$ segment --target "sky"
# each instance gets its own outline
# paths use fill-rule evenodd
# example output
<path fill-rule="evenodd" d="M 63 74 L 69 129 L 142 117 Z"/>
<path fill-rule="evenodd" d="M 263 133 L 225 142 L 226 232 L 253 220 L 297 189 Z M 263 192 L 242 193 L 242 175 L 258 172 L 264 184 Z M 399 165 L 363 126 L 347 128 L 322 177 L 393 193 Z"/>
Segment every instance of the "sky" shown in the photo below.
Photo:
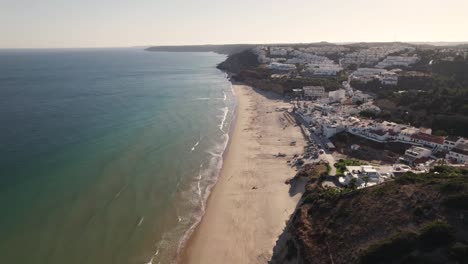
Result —
<path fill-rule="evenodd" d="M 0 0 L 0 48 L 62 48 L 95 47 L 116 47 L 164 45 L 221 44 L 248 43 L 304 43 L 324 41 L 338 42 L 437 41 L 468 41 L 468 0 L 395 0 L 389 1 L 367 0 L 230 0 L 99 0 Z"/>

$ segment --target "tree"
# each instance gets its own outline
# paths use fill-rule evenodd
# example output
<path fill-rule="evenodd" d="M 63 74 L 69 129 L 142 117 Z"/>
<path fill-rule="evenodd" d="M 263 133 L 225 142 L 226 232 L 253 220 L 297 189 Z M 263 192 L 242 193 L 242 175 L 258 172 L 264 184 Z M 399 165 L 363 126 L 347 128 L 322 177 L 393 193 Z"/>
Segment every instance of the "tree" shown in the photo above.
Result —
<path fill-rule="evenodd" d="M 368 187 L 367 186 L 369 180 L 369 176 L 368 175 L 364 175 L 366 176 L 363 176 L 364 183 L 365 183 L 364 187 Z"/>
<path fill-rule="evenodd" d="M 433 133 L 433 134 L 437 136 L 447 136 L 448 134 L 446 131 L 442 130 L 438 130 Z"/>
<path fill-rule="evenodd" d="M 357 180 L 354 178 L 352 178 L 349 182 L 347 186 L 349 189 L 356 190 L 357 188 Z"/>

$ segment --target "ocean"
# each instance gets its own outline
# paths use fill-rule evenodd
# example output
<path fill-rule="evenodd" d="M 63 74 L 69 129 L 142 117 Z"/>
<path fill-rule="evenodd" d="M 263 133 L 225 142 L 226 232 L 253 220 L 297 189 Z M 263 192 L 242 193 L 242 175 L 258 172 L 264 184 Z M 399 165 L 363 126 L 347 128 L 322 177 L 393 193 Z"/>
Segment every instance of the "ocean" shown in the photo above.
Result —
<path fill-rule="evenodd" d="M 147 52 L 137 48 L 122 49 L 5 50 L 0 51 L 0 212 L 0 263 L 68 263 L 106 264 L 111 263 L 173 263 L 179 249 L 203 214 L 206 199 L 222 165 L 222 155 L 228 141 L 230 124 L 234 117 L 235 100 L 231 86 L 224 73 L 215 68 L 226 56 L 212 53 L 181 53 Z"/>

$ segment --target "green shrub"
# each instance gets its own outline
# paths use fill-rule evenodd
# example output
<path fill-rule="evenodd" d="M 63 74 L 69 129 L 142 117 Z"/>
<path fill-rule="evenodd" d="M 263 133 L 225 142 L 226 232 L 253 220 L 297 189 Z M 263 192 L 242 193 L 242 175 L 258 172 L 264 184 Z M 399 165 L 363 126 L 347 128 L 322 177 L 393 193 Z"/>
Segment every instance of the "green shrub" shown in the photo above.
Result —
<path fill-rule="evenodd" d="M 448 197 L 443 200 L 443 203 L 446 207 L 454 209 L 467 210 L 468 210 L 468 193 L 461 193 L 463 194 L 453 195 L 452 195 Z"/>
<path fill-rule="evenodd" d="M 420 232 L 419 239 L 423 247 L 430 249 L 432 249 L 450 244 L 454 238 L 453 229 L 447 222 L 438 220 L 426 225 L 422 228 Z"/>
<path fill-rule="evenodd" d="M 420 217 L 424 215 L 424 209 L 422 207 L 418 206 L 414 209 L 413 213 L 415 216 Z"/>
<path fill-rule="evenodd" d="M 445 182 L 447 183 L 442 183 L 440 186 L 440 190 L 442 193 L 449 194 L 461 192 L 465 190 L 466 188 L 465 184 L 460 182 Z"/>
<path fill-rule="evenodd" d="M 360 257 L 360 263 L 364 264 L 383 263 L 390 263 L 395 261 L 399 259 L 406 254 L 408 254 L 413 251 L 417 243 L 417 234 L 410 232 L 402 232 L 404 233 L 399 233 L 386 240 L 377 243 L 372 245 L 363 252 Z"/>
<path fill-rule="evenodd" d="M 337 170 L 336 176 L 341 176 L 343 175 L 345 170 L 346 170 L 346 166 L 358 166 L 363 164 L 360 161 L 356 160 L 347 159 L 347 160 L 340 159 L 337 163 L 334 164 L 334 166 Z"/>
<path fill-rule="evenodd" d="M 414 184 L 418 182 L 422 182 L 423 180 L 422 175 L 415 174 L 411 172 L 407 172 L 400 176 L 395 179 L 395 181 L 397 184 L 404 185 Z"/>
<path fill-rule="evenodd" d="M 462 243 L 456 242 L 450 249 L 450 251 L 452 258 L 456 259 L 460 263 L 466 263 L 468 259 L 468 245 Z"/>
<path fill-rule="evenodd" d="M 436 172 L 446 174 L 454 173 L 461 174 L 461 169 L 449 166 L 446 166 L 442 165 L 440 166 L 436 166 L 430 171 L 432 172 Z"/>

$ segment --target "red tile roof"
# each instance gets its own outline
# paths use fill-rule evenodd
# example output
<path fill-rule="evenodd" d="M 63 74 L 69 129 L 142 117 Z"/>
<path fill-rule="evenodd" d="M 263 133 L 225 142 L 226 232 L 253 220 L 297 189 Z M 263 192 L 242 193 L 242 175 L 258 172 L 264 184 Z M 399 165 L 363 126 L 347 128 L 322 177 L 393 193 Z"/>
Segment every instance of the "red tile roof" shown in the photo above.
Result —
<path fill-rule="evenodd" d="M 411 135 L 411 138 L 423 141 L 430 142 L 438 144 L 443 144 L 444 142 L 444 137 L 436 136 L 431 135 L 423 133 L 419 133 Z"/>

